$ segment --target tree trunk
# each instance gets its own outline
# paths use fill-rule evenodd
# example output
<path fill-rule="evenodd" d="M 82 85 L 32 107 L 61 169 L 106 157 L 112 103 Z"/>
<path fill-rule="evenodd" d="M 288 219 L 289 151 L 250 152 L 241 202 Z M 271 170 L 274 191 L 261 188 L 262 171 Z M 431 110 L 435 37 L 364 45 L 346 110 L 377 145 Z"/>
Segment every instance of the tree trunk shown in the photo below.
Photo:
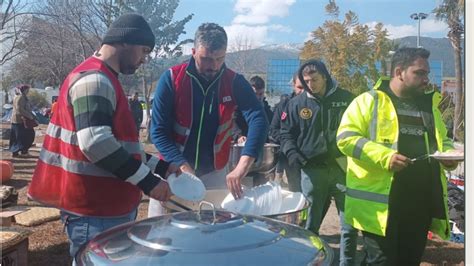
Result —
<path fill-rule="evenodd" d="M 453 38 L 450 38 L 454 49 L 454 57 L 455 71 L 456 81 L 455 102 L 455 106 L 453 124 L 453 137 L 455 140 L 464 139 L 462 136 L 458 136 L 458 131 L 459 133 L 463 122 L 462 109 L 463 111 L 463 97 L 464 93 L 462 71 L 462 62 L 461 53 L 462 53 L 460 45 L 460 36 L 453 36 Z"/>

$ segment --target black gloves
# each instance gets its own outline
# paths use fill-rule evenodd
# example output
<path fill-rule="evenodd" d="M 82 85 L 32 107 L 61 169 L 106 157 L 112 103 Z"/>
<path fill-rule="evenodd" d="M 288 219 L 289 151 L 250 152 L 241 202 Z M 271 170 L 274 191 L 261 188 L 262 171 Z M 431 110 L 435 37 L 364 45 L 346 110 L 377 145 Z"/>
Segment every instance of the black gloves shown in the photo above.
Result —
<path fill-rule="evenodd" d="M 303 167 L 306 163 L 307 161 L 305 157 L 300 153 L 296 151 L 292 151 L 294 152 L 290 152 L 287 156 L 289 164 L 292 167 L 299 167 L 299 168 Z"/>

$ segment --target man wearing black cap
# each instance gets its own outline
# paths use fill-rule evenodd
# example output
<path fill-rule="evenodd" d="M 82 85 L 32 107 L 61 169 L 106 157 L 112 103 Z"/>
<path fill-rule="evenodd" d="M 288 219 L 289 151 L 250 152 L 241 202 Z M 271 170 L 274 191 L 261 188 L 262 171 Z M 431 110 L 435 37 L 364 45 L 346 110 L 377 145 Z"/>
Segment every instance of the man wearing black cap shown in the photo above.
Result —
<path fill-rule="evenodd" d="M 28 193 L 30 197 L 44 204 L 59 208 L 70 242 L 70 253 L 73 257 L 80 246 L 99 233 L 109 228 L 135 219 L 142 195 L 141 191 L 153 198 L 164 201 L 168 199 L 171 193 L 166 182 L 160 182 L 160 177 L 166 174 L 169 164 L 144 153 L 140 145 L 137 132 L 134 128 L 134 120 L 125 94 L 118 79 L 118 74 L 133 74 L 153 49 L 155 44 L 155 38 L 147 22 L 141 16 L 134 14 L 126 14 L 121 16 L 111 25 L 104 38 L 99 51 L 76 67 L 63 82 L 58 100 L 57 112 L 61 114 L 53 117 L 48 127 L 43 146 Z"/>

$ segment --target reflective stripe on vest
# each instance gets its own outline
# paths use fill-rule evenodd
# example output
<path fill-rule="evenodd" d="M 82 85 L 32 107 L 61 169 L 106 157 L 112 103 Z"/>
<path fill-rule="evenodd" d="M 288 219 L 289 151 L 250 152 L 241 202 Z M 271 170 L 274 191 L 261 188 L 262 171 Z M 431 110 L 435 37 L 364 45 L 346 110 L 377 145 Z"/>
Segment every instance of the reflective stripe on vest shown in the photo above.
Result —
<path fill-rule="evenodd" d="M 220 151 L 225 143 L 232 137 L 232 130 L 229 130 L 232 128 L 228 128 L 226 133 L 223 138 L 222 141 L 215 145 L 214 146 L 214 150 L 215 154 L 219 152 L 221 152 Z M 229 122 L 231 122 L 230 120 Z"/>
<path fill-rule="evenodd" d="M 388 202 L 389 196 L 387 195 L 371 192 L 360 190 L 350 188 L 346 188 L 346 195 L 355 198 L 370 201 L 381 203 L 388 204 Z"/>
<path fill-rule="evenodd" d="M 232 120 L 228 120 L 230 121 L 227 121 L 223 124 L 218 127 L 217 131 L 217 135 L 221 134 L 227 130 L 230 130 L 232 125 Z"/>
<path fill-rule="evenodd" d="M 45 163 L 51 165 L 61 168 L 66 171 L 76 174 L 81 174 L 93 176 L 108 177 L 115 177 L 111 173 L 104 170 L 96 166 L 92 163 L 84 161 L 81 161 L 70 159 L 60 154 L 49 151 L 43 148 L 40 153 L 39 159 Z"/>
<path fill-rule="evenodd" d="M 365 138 L 362 138 L 358 139 L 354 148 L 353 152 L 352 157 L 359 159 L 360 159 L 364 145 L 368 142 L 369 142 L 369 140 Z"/>
<path fill-rule="evenodd" d="M 175 122 L 174 125 L 174 132 L 179 135 L 185 136 L 185 137 L 189 136 L 190 133 L 190 129 L 186 127 L 182 126 L 178 123 Z"/>
<path fill-rule="evenodd" d="M 374 105 L 372 114 L 372 118 L 370 122 L 369 129 L 370 140 L 375 142 L 376 141 L 377 133 L 377 127 L 378 119 L 379 113 L 378 115 L 379 100 L 379 96 L 376 90 L 370 90 L 369 92 L 374 98 Z M 398 141 L 393 141 L 395 142 L 391 144 L 387 143 L 378 143 L 393 149 L 396 150 L 398 149 Z"/>
<path fill-rule="evenodd" d="M 374 98 L 374 104 L 372 118 L 369 127 L 369 132 L 370 140 L 375 141 L 376 139 L 377 133 L 378 113 L 378 95 L 377 91 L 374 90 L 370 90 L 369 92 Z"/>
<path fill-rule="evenodd" d="M 343 132 L 337 136 L 336 140 L 339 141 L 346 138 L 355 136 L 359 136 L 361 137 L 363 136 L 359 134 L 361 133 L 350 131 L 346 131 L 344 132 Z"/>
<path fill-rule="evenodd" d="M 48 128 L 47 126 L 46 134 L 53 138 L 60 139 L 61 141 L 71 145 L 79 145 L 76 132 L 71 131 L 49 122 Z M 141 154 L 143 150 L 140 143 L 136 142 L 118 141 L 124 149 L 130 153 L 135 154 Z"/>

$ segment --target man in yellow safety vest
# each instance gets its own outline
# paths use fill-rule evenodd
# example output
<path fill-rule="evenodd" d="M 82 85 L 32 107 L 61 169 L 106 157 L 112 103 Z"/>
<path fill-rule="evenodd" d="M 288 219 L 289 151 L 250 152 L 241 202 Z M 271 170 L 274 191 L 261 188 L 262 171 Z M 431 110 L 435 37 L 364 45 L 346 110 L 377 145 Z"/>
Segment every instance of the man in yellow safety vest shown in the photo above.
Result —
<path fill-rule="evenodd" d="M 437 151 L 443 152 L 453 150 L 453 142 L 445 136 L 447 132 L 438 107 L 441 97 L 439 93 L 426 90 L 429 80 L 428 75 L 430 71 L 428 62 L 429 52 L 422 48 L 402 48 L 393 55 L 391 70 L 391 78 L 381 78 L 371 91 L 361 94 L 349 105 L 342 118 L 337 134 L 337 144 L 342 153 L 348 156 L 346 183 L 345 221 L 363 232 L 366 255 L 364 263 L 382 265 L 419 265 L 426 243 L 428 229 L 444 238 L 449 237 L 449 223 L 447 211 L 447 186 L 444 170 L 456 167 L 457 163 L 453 161 L 438 161 L 427 156 Z"/>

